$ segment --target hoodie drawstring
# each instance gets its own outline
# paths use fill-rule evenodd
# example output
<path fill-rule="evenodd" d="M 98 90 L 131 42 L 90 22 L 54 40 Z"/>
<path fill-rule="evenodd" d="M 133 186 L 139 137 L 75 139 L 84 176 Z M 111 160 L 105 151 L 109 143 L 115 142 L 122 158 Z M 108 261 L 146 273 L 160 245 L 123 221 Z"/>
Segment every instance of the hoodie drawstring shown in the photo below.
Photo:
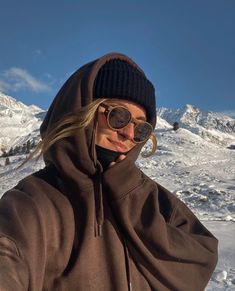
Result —
<path fill-rule="evenodd" d="M 101 237 L 102 236 L 102 232 L 104 220 L 104 216 L 103 201 L 103 195 L 101 179 L 101 173 L 98 173 L 97 184 L 98 184 L 95 190 L 95 192 L 98 191 L 95 194 L 95 203 L 96 217 L 96 221 L 95 236 Z"/>
<path fill-rule="evenodd" d="M 126 261 L 126 272 L 128 284 L 128 291 L 133 291 L 132 286 L 131 275 L 130 260 L 128 248 L 126 243 L 125 240 L 123 240 L 124 244 L 124 249 Z"/>
<path fill-rule="evenodd" d="M 102 235 L 103 226 L 104 220 L 104 213 L 102 183 L 102 179 L 100 171 L 96 180 L 95 197 L 96 218 L 96 220 L 95 236 L 101 237 Z M 121 234 L 120 233 L 120 237 L 122 237 L 122 242 L 123 242 L 125 258 L 126 272 L 127 279 L 128 285 L 128 291 L 133 291 L 132 286 L 131 277 L 130 260 L 128 248 L 126 243 L 125 240 Z"/>

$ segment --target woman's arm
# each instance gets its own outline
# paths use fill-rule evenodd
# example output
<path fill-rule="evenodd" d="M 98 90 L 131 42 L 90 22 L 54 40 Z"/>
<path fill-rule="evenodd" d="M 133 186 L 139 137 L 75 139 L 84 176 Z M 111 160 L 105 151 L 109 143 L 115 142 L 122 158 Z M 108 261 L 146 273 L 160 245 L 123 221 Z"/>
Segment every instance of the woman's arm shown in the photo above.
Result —
<path fill-rule="evenodd" d="M 40 284 L 43 280 L 43 267 L 45 264 L 45 231 L 41 214 L 38 206 L 30 195 L 18 189 L 13 189 L 4 195 L 0 200 L 0 290 L 13 291 L 33 290 L 36 285 L 40 290 Z"/>
<path fill-rule="evenodd" d="M 0 290 L 5 291 L 28 290 L 29 275 L 26 263 L 24 261 L 21 257 L 16 245 L 11 239 L 2 234 L 0 238 Z"/>
<path fill-rule="evenodd" d="M 179 200 L 171 193 L 145 176 L 141 171 L 132 167 L 126 168 L 126 171 L 118 171 L 118 165 L 109 170 L 104 175 L 104 186 L 111 200 L 111 206 L 125 238 L 131 257 L 141 272 L 154 290 L 159 290 L 200 291 L 204 289 L 208 282 L 217 262 L 217 240 L 200 222 L 184 203 Z"/>

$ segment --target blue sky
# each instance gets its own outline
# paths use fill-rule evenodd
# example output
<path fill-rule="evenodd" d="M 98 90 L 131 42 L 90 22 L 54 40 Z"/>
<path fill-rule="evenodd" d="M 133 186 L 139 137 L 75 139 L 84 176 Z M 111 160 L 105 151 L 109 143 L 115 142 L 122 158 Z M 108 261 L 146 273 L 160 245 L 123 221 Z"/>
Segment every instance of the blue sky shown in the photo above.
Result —
<path fill-rule="evenodd" d="M 157 98 L 157 106 L 164 106 L 172 108 L 177 108 L 188 104 L 192 104 L 202 109 L 217 111 L 235 111 L 235 0 L 118 0 L 44 1 L 27 1 L 9 0 L 1 2 L 0 23 L 0 91 L 28 104 L 36 104 L 44 109 L 48 108 L 58 90 L 71 73 L 83 64 L 109 52 L 120 52 L 128 55 L 136 61 L 144 70 L 148 78 L 152 81 L 156 88 Z"/>

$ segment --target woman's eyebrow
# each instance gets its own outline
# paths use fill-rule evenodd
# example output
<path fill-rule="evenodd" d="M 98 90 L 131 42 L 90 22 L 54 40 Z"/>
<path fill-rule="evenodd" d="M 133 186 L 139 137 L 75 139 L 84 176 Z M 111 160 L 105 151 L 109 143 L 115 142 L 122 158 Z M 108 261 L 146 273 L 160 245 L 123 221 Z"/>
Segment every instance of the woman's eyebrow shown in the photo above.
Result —
<path fill-rule="evenodd" d="M 142 116 L 138 116 L 140 117 L 134 117 L 137 119 L 141 120 L 146 121 L 146 117 Z"/>
<path fill-rule="evenodd" d="M 124 105 L 126 104 L 124 104 L 120 103 L 122 104 L 118 103 L 115 103 L 114 101 L 112 102 L 107 103 L 108 105 L 115 106 L 122 106 L 126 108 L 128 107 Z"/>

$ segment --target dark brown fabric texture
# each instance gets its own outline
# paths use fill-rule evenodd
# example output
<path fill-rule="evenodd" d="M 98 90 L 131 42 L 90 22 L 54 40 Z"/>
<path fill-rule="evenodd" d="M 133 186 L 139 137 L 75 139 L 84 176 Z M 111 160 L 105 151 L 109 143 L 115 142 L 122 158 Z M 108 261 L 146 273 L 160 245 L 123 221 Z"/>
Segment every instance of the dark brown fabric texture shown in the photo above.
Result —
<path fill-rule="evenodd" d="M 94 139 L 96 129 L 95 120 L 85 129 L 79 131 L 76 136 L 64 139 L 56 143 L 44 156 L 47 165 L 44 169 L 25 178 L 14 188 L 4 194 L 0 202 L 0 290 L 9 291 L 39 291 L 43 290 L 48 291 L 129 291 L 132 284 L 132 291 L 170 290 L 179 291 L 203 291 L 217 263 L 217 240 L 199 221 L 184 203 L 167 190 L 146 176 L 134 163 L 143 145 L 138 145 L 130 151 L 125 159 L 104 172 L 96 159 Z M 132 60 L 122 54 L 112 53 L 105 56 L 84 66 L 72 75 L 58 93 L 51 106 L 41 127 L 41 135 L 44 136 L 62 116 L 91 102 L 93 83 L 98 70 L 108 59 L 119 58 L 127 61 L 136 66 Z M 156 118 L 150 122 L 155 126 Z"/>

